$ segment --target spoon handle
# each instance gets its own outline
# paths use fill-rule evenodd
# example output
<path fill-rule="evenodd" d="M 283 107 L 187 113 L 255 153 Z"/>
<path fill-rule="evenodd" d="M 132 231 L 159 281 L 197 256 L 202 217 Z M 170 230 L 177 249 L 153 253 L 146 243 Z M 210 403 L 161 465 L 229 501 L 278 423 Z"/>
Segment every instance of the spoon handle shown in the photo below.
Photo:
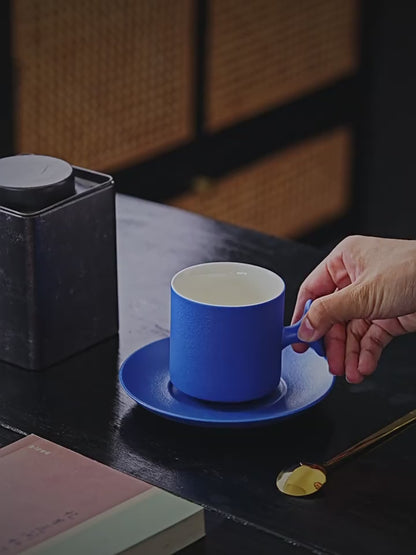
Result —
<path fill-rule="evenodd" d="M 416 420 L 416 408 L 383 428 L 360 441 L 344 451 L 325 462 L 323 466 L 327 469 L 339 463 L 345 459 L 365 449 L 371 445 L 383 439 L 410 424 Z"/>

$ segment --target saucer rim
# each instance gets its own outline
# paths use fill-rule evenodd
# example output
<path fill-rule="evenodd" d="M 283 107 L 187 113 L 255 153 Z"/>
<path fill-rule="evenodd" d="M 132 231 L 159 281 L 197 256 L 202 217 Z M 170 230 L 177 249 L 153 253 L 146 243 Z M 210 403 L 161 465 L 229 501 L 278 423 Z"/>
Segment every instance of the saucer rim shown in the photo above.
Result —
<path fill-rule="evenodd" d="M 216 416 L 217 412 L 214 408 L 213 413 L 211 417 L 197 416 L 182 414 L 178 414 L 168 409 L 155 405 L 141 399 L 128 388 L 124 380 L 123 375 L 126 366 L 135 355 L 147 348 L 156 347 L 156 344 L 169 342 L 170 336 L 152 341 L 135 350 L 122 362 L 119 372 L 119 381 L 127 395 L 142 407 L 154 414 L 173 421 L 193 425 L 197 425 L 213 427 L 238 427 L 259 425 L 263 425 L 290 417 L 298 413 L 305 411 L 314 406 L 324 399 L 329 393 L 333 387 L 335 382 L 335 376 L 328 373 L 328 385 L 324 392 L 307 404 L 287 410 L 277 411 L 271 411 L 270 414 L 260 416 L 253 412 L 247 411 L 247 416 L 231 417 L 226 419 Z M 208 409 L 215 404 L 210 402 L 192 398 L 188 396 L 192 400 L 200 403 Z M 288 389 L 290 385 L 290 376 L 286 375 L 282 368 L 282 378 L 286 383 Z M 287 392 L 276 401 L 276 405 L 284 399 Z M 176 398 L 175 402 L 183 406 Z M 223 405 L 228 403 L 218 403 L 218 405 Z M 289 345 L 286 349 L 291 349 Z"/>

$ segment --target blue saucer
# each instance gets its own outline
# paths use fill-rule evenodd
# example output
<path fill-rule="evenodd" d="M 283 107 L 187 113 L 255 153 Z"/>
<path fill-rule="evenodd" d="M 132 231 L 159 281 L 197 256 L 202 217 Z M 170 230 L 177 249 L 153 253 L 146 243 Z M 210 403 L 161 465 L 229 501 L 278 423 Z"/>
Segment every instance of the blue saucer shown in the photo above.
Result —
<path fill-rule="evenodd" d="M 326 359 L 319 356 L 311 349 L 302 354 L 296 354 L 290 346 L 282 351 L 282 379 L 277 391 L 261 400 L 244 403 L 215 403 L 197 400 L 177 390 L 169 381 L 169 337 L 147 345 L 131 354 L 121 366 L 119 376 L 120 381 L 127 394 L 145 408 L 165 418 L 188 424 L 217 427 L 242 427 L 266 424 L 290 416 L 307 409 L 321 401 L 329 392 L 334 382 L 334 377 L 329 373 Z"/>

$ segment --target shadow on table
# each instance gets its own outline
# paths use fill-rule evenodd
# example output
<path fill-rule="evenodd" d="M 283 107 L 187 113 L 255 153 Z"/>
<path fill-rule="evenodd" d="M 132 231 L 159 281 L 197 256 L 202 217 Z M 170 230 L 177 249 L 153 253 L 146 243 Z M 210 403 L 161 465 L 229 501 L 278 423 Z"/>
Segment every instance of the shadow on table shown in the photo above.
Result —
<path fill-rule="evenodd" d="M 116 336 L 44 370 L 35 372 L 22 369 L 0 361 L 0 416 L 2 421 L 26 433 L 34 433 L 59 442 L 70 442 L 75 437 L 79 443 L 81 435 L 85 438 L 92 434 L 105 436 L 115 416 L 115 406 L 118 390 L 118 337 Z"/>
<path fill-rule="evenodd" d="M 130 451 L 159 465 L 179 469 L 187 465 L 205 469 L 204 474 L 220 472 L 227 474 L 240 475 L 241 479 L 252 474 L 254 468 L 267 472 L 275 473 L 279 466 L 300 460 L 320 461 L 333 430 L 324 408 L 316 406 L 302 413 L 265 426 L 242 428 L 213 428 L 188 425 L 174 422 L 155 415 L 137 405 L 129 411 L 122 420 L 120 431 L 121 438 Z"/>

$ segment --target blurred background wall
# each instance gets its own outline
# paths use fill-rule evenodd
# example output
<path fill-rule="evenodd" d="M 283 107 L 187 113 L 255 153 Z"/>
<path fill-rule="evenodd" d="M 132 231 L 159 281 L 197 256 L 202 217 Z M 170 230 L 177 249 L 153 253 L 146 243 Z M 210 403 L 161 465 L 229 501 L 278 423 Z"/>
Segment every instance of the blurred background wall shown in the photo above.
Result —
<path fill-rule="evenodd" d="M 416 34 L 414 30 L 416 11 L 413 2 L 364 0 L 3 0 L 0 4 L 0 63 L 1 75 L 0 108 L 0 156 L 26 151 L 60 157 L 76 165 L 113 174 L 118 191 L 168 204 L 269 233 L 327 246 L 349 233 L 359 232 L 392 236 L 415 237 L 416 164 L 414 131 L 416 122 Z"/>

